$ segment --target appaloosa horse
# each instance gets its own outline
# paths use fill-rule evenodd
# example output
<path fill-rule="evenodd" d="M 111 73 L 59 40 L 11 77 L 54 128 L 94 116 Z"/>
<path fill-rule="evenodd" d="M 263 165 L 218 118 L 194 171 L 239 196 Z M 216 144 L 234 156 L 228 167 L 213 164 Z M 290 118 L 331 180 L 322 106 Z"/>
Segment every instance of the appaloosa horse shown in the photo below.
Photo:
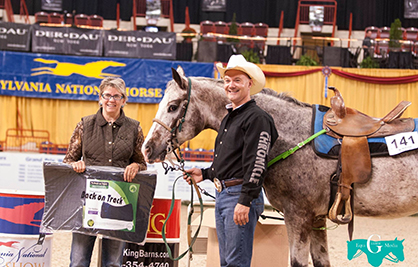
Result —
<path fill-rule="evenodd" d="M 309 254 L 311 255 L 314 266 L 330 266 L 327 242 L 327 232 L 313 229 L 326 226 L 326 219 L 330 197 L 330 177 L 337 167 L 337 160 L 319 157 L 308 144 L 289 157 L 271 166 L 264 181 L 264 188 L 268 199 L 272 206 L 284 213 L 289 242 L 291 267 L 308 266 Z M 203 130 L 208 128 L 218 130 L 222 119 L 226 114 L 225 106 L 228 102 L 223 89 L 223 81 L 199 77 L 186 77 L 180 66 L 177 71 L 173 69 L 173 80 L 168 82 L 164 97 L 160 103 L 156 119 L 147 136 L 143 146 L 143 152 L 148 162 L 163 160 L 166 154 L 167 144 L 174 136 L 180 145 L 194 137 Z M 402 217 L 418 212 L 418 154 L 414 151 L 391 157 L 373 157 L 372 162 L 372 177 L 367 183 L 356 186 L 354 196 L 354 214 L 361 216 L 390 217 Z M 266 89 L 253 96 L 257 104 L 274 118 L 279 137 L 270 153 L 269 160 L 308 138 L 311 134 L 312 107 L 286 95 Z M 181 131 L 169 132 L 176 126 L 188 107 Z M 190 98 L 188 92 L 188 87 L 191 83 Z"/>

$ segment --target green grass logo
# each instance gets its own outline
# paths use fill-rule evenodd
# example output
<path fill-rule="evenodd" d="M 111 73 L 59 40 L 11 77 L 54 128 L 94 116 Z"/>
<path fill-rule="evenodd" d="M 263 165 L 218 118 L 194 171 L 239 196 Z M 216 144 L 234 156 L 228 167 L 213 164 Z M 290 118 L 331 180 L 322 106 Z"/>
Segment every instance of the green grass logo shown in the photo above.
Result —
<path fill-rule="evenodd" d="M 130 184 L 129 190 L 131 193 L 135 193 L 137 190 L 137 186 L 133 184 L 131 186 Z"/>

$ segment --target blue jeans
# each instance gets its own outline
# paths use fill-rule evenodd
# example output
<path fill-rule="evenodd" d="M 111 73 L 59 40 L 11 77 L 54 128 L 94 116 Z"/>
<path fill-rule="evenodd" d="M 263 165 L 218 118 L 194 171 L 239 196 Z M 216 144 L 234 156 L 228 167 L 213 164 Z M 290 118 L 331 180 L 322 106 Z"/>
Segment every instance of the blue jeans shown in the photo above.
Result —
<path fill-rule="evenodd" d="M 234 266 L 241 267 L 250 267 L 252 255 L 254 234 L 255 229 L 258 219 L 264 208 L 264 201 L 262 192 L 259 197 L 253 200 L 250 208 L 249 217 L 249 222 L 243 226 L 236 225 L 233 219 L 235 206 L 238 202 L 241 191 L 242 185 L 235 186 L 229 187 L 216 194 L 215 214 L 216 222 L 216 226 L 219 245 L 219 250 L 221 267 L 230 267 Z"/>
<path fill-rule="evenodd" d="M 78 233 L 73 233 L 70 260 L 70 267 L 89 267 L 90 263 L 96 236 L 92 236 Z M 125 242 L 110 239 L 102 238 L 102 252 L 101 267 L 119 267 L 122 265 L 123 255 L 123 250 L 125 246 Z"/>

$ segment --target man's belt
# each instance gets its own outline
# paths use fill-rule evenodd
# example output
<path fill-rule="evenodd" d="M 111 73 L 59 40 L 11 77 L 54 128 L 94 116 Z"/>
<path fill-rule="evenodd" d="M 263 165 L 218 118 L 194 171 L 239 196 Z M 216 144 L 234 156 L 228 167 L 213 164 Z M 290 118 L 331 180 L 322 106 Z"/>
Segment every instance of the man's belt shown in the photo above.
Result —
<path fill-rule="evenodd" d="M 243 179 L 235 178 L 224 180 L 219 180 L 218 178 L 214 178 L 213 182 L 214 182 L 215 187 L 218 192 L 220 192 L 225 188 L 233 186 L 242 184 L 243 183 Z"/>

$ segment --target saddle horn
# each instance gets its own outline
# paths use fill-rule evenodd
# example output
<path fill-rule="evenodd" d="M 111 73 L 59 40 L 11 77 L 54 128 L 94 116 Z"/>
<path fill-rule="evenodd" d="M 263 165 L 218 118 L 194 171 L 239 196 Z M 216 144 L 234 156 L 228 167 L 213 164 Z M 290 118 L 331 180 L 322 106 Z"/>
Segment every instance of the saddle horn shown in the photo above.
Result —
<path fill-rule="evenodd" d="M 338 118 L 342 119 L 343 118 L 346 116 L 346 109 L 344 101 L 341 94 L 340 93 L 335 87 L 329 86 L 328 88 L 333 91 L 334 91 L 335 94 L 330 100 L 331 107 L 334 112 Z"/>

